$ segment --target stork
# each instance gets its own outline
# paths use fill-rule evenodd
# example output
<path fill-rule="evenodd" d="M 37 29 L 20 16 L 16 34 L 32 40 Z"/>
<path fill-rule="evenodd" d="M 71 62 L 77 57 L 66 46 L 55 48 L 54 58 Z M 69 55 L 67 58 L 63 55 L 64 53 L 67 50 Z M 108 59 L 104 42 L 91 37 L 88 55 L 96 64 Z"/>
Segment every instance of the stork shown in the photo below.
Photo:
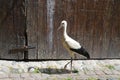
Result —
<path fill-rule="evenodd" d="M 61 23 L 59 28 L 58 29 L 58 30 L 62 28 L 64 29 L 63 32 L 63 40 L 62 38 L 63 45 L 67 50 L 69 53 L 71 57 L 71 61 L 64 66 L 66 67 L 70 62 L 71 64 L 71 73 L 72 71 L 72 63 L 74 56 L 75 58 L 75 53 L 77 53 L 84 56 L 88 59 L 90 59 L 90 55 L 89 54 L 83 47 L 84 46 L 81 46 L 79 42 L 75 41 L 75 40 L 68 36 L 67 31 L 67 21 L 65 20 L 64 19 Z"/>

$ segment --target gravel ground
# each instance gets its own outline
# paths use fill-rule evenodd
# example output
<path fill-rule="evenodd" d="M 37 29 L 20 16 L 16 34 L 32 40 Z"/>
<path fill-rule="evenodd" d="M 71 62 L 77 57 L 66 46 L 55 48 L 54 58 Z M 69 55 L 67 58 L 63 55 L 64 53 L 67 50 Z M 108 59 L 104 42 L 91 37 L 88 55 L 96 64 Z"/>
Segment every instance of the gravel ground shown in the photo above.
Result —
<path fill-rule="evenodd" d="M 23 62 L 9 61 L 1 60 L 0 63 L 0 80 L 120 80 L 120 60 L 74 60 L 73 62 L 73 66 L 72 75 L 70 72 L 70 65 L 68 65 L 66 69 L 64 69 L 64 65 L 69 62 L 69 60 L 61 61 L 48 61 L 30 62 Z"/>

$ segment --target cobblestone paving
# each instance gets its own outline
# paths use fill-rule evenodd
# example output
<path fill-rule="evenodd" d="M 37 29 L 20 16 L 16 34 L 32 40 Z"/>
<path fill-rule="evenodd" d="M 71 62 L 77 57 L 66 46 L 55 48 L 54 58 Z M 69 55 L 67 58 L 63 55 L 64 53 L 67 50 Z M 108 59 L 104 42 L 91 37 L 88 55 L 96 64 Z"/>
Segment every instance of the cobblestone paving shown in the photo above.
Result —
<path fill-rule="evenodd" d="M 120 60 L 92 60 L 86 61 L 88 60 L 83 61 L 79 60 L 80 61 L 74 61 L 73 70 L 74 73 L 70 73 L 70 65 L 68 65 L 67 69 L 63 69 L 63 64 L 67 63 L 69 61 L 57 61 L 33 62 L 23 62 L 5 61 L 0 61 L 0 80 L 120 80 Z M 31 67 L 31 71 L 30 69 Z"/>
<path fill-rule="evenodd" d="M 60 75 L 56 74 L 50 74 L 52 75 L 37 73 L 27 73 L 17 74 L 13 73 L 15 74 L 1 74 L 0 76 L 0 80 L 120 80 L 120 75 L 118 74 L 106 74 L 108 75 L 104 74 L 100 75 L 99 73 L 99 75 L 95 74 L 94 75 L 90 74 L 81 74 L 83 75 L 74 73 L 70 74 L 58 74 Z"/>

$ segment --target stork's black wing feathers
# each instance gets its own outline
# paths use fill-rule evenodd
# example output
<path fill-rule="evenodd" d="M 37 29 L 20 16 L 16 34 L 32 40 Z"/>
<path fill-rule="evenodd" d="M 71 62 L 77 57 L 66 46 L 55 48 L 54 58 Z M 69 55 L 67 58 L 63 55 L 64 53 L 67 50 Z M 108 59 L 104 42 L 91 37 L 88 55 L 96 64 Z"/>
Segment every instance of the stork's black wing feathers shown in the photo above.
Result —
<path fill-rule="evenodd" d="M 80 49 L 76 49 L 70 48 L 71 51 L 72 49 L 72 51 L 82 55 L 86 57 L 88 58 L 86 59 L 90 59 L 90 56 L 88 52 L 82 47 Z"/>

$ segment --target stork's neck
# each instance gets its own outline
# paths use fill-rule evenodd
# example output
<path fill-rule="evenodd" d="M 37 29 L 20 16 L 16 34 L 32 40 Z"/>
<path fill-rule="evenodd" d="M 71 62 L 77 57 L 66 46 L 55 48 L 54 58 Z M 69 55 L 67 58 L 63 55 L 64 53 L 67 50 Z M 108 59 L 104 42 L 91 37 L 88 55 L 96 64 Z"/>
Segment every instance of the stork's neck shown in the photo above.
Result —
<path fill-rule="evenodd" d="M 65 37 L 69 36 L 67 34 L 67 25 L 65 25 L 64 28 L 64 37 Z"/>

